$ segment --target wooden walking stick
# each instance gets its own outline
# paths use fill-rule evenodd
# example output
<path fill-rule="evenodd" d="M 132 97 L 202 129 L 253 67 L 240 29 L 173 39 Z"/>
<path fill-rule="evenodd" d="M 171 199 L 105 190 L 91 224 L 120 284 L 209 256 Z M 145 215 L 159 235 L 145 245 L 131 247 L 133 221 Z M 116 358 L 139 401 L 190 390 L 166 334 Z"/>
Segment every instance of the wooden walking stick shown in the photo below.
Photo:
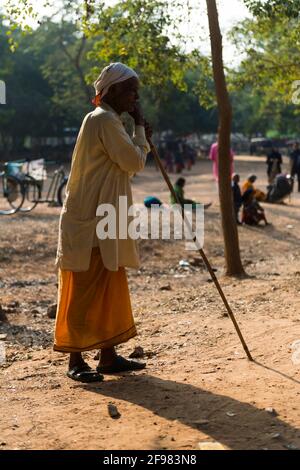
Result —
<path fill-rule="evenodd" d="M 247 356 L 250 361 L 254 361 L 252 357 L 235 318 L 231 308 L 222 289 L 209 261 L 199 243 L 196 236 L 193 236 L 193 232 L 189 222 L 186 218 L 183 211 L 181 212 L 183 220 L 187 226 L 200 254 L 213 281 L 220 295 L 228 313 L 234 325 L 235 329 L 237 333 Z M 178 204 L 182 206 L 174 189 L 167 173 L 164 168 L 156 148 L 150 139 L 148 140 L 153 156 L 172 195 Z"/>

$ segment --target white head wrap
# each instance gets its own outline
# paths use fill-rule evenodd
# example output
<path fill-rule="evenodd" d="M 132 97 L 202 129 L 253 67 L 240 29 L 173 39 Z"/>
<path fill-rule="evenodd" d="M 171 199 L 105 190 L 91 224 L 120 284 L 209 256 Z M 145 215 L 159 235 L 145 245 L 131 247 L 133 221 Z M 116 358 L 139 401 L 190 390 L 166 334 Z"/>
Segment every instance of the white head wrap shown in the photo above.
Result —
<path fill-rule="evenodd" d="M 104 68 L 97 79 L 94 83 L 95 92 L 102 98 L 106 95 L 110 87 L 115 84 L 129 79 L 133 77 L 138 78 L 138 76 L 134 70 L 127 66 L 119 62 L 115 62 L 117 63 L 112 63 Z"/>

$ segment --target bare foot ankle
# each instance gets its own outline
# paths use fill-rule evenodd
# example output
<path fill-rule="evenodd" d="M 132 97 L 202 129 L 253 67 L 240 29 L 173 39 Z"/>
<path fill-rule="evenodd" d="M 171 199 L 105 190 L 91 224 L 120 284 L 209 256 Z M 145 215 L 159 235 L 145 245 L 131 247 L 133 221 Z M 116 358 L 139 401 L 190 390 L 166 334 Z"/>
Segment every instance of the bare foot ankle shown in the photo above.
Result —
<path fill-rule="evenodd" d="M 82 357 L 81 353 L 77 353 L 76 351 L 76 353 L 72 353 L 70 354 L 69 365 L 69 370 L 73 369 L 76 366 L 85 366 L 86 364 L 83 358 Z"/>
<path fill-rule="evenodd" d="M 104 366 L 109 366 L 113 364 L 117 356 L 116 352 L 114 347 L 111 348 L 103 349 L 101 351 L 99 363 L 99 366 L 103 367 Z"/>

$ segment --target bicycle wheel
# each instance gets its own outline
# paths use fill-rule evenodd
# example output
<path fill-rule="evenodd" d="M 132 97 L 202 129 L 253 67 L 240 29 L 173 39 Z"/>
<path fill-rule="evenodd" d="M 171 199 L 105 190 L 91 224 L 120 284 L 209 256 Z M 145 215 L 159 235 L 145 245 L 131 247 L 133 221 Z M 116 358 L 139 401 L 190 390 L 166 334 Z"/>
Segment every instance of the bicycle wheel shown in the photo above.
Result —
<path fill-rule="evenodd" d="M 22 184 L 20 180 L 16 177 L 12 176 L 7 176 L 3 174 L 0 177 L 0 215 L 10 215 L 15 213 L 19 210 L 23 203 L 24 199 L 24 194 Z"/>
<path fill-rule="evenodd" d="M 66 186 L 68 181 L 66 178 L 61 184 L 58 189 L 57 197 L 58 203 L 61 205 L 59 206 L 63 206 L 64 200 L 65 200 L 66 192 L 65 194 L 66 188 Z"/>
<path fill-rule="evenodd" d="M 33 210 L 36 206 L 41 198 L 41 190 L 40 186 L 36 180 L 32 177 L 28 175 L 26 175 L 22 182 L 23 184 L 24 198 L 25 196 L 24 201 L 22 206 L 20 209 L 21 212 L 29 212 Z"/>

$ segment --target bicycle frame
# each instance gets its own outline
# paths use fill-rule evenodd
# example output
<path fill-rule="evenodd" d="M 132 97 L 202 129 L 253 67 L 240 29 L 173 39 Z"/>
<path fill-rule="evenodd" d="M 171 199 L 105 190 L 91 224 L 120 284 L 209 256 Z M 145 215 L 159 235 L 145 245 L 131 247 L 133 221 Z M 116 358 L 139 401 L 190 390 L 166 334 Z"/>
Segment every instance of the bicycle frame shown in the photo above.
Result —
<path fill-rule="evenodd" d="M 57 170 L 55 170 L 50 186 L 48 190 L 47 195 L 45 200 L 38 202 L 48 202 L 48 203 L 57 201 L 56 200 L 56 198 L 57 190 L 62 181 L 66 178 L 63 166 L 62 166 Z"/>
<path fill-rule="evenodd" d="M 57 202 L 57 198 L 56 196 L 58 188 L 62 182 L 66 179 L 66 177 L 63 165 L 61 166 L 60 166 L 58 170 L 55 170 L 53 176 L 52 176 L 46 179 L 51 179 L 51 182 L 49 187 L 45 198 L 41 197 L 37 200 L 37 203 L 52 203 Z M 44 181 L 36 180 L 35 180 L 38 185 L 40 188 L 41 194 L 42 194 L 44 183 Z M 29 167 L 30 161 L 28 161 L 27 164 L 27 174 L 25 174 L 25 178 L 26 177 L 30 176 L 29 170 Z"/>
<path fill-rule="evenodd" d="M 63 164 L 56 170 L 55 170 L 51 176 L 45 177 L 44 172 L 41 178 L 36 179 L 31 173 L 30 168 L 30 164 L 31 160 L 21 160 L 14 162 L 22 164 L 27 163 L 27 168 L 25 167 L 26 170 L 22 172 L 18 178 L 23 189 L 24 196 L 26 192 L 27 185 L 31 184 L 35 184 L 39 189 L 38 193 L 34 199 L 32 199 L 32 203 L 38 204 L 42 203 L 59 204 L 58 197 L 58 192 L 60 187 L 67 179 Z M 2 186 L 1 191 L 3 191 L 3 196 L 7 198 L 8 192 L 8 188 L 7 183 L 8 183 L 6 170 L 0 172 L 0 183 L 2 177 Z M 46 180 L 51 180 L 50 184 L 45 197 L 42 197 L 43 188 Z M 46 162 L 44 162 L 44 166 L 42 171 L 46 170 Z M 56 164 L 56 162 L 47 162 L 47 164 Z"/>

